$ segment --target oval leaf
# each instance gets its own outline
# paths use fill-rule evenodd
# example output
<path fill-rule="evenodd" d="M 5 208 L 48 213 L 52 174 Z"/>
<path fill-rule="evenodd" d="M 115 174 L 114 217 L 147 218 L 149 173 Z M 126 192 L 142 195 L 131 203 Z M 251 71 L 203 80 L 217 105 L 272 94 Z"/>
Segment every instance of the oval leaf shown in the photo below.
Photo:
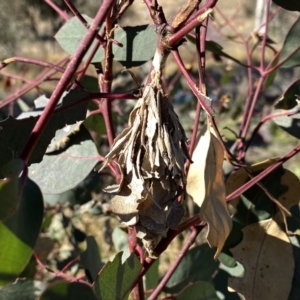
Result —
<path fill-rule="evenodd" d="M 46 97 L 42 96 L 37 102 L 36 109 L 39 105 L 39 110 L 24 113 L 17 119 L 11 116 L 0 122 L 0 141 L 2 141 L 0 144 L 0 173 L 3 166 L 15 157 L 18 157 L 26 144 L 31 133 L 44 107 L 40 107 L 40 102 L 48 102 Z M 37 163 L 41 161 L 48 145 L 55 134 L 56 130 L 62 128 L 68 124 L 72 124 L 85 119 L 87 109 L 88 101 L 83 102 L 76 105 L 71 105 L 75 102 L 89 95 L 89 93 L 78 88 L 73 89 L 64 96 L 62 100 L 62 104 L 58 106 L 51 118 L 38 142 L 38 143 L 29 159 L 29 165 L 33 163 Z M 4 176 L 1 172 L 0 174 L 0 177 Z"/>
<path fill-rule="evenodd" d="M 18 189 L 14 189 L 16 205 L 14 210 L 9 212 L 5 217 L 3 213 L 1 213 L 0 227 L 0 250 L 0 286 L 15 279 L 23 271 L 30 259 L 42 224 L 44 210 L 42 194 L 38 186 L 34 182 L 27 178 L 25 184 L 22 195 Z M 0 195 L 0 211 L 4 208 L 2 205 L 6 200 L 7 194 L 3 192 L 3 182 L 1 182 Z M 10 188 L 15 188 L 12 184 Z M 9 180 L 6 184 L 10 184 Z"/>
<path fill-rule="evenodd" d="M 122 261 L 122 252 L 117 254 L 112 262 L 107 262 L 105 266 L 102 269 L 95 284 L 94 289 L 98 299 L 104 299 L 102 300 L 111 299 L 126 299 L 130 291 L 131 286 L 137 277 L 141 270 L 142 266 L 139 261 L 135 254 L 131 254 L 123 264 Z"/>
<path fill-rule="evenodd" d="M 52 299 L 59 300 L 97 300 L 96 296 L 94 294 L 92 289 L 88 286 L 84 284 L 76 282 L 68 283 L 70 282 L 59 282 L 61 283 L 56 283 L 52 285 L 44 292 L 40 298 L 40 300 L 54 300 Z"/>
<path fill-rule="evenodd" d="M 155 26 L 145 25 L 130 27 L 118 27 L 114 30 L 114 34 L 113 38 L 123 46 L 113 44 L 113 49 L 114 59 L 127 68 L 141 65 L 152 58 L 155 52 L 156 46 L 157 35 L 155 31 Z M 58 42 L 63 49 L 70 54 L 74 55 L 79 45 L 87 30 L 77 17 L 73 17 L 60 28 L 55 37 Z M 101 62 L 104 58 L 104 51 L 102 47 L 100 47 L 92 59 L 92 63 L 96 63 Z M 95 40 L 90 49 L 85 56 L 86 60 L 89 56 L 96 44 Z M 86 21 L 91 24 L 93 20 L 87 16 L 83 15 Z"/>
<path fill-rule="evenodd" d="M 280 61 L 287 59 L 280 67 L 281 68 L 290 68 L 295 67 L 300 65 L 300 41 L 299 37 L 300 27 L 300 18 L 297 19 L 297 20 L 290 29 L 286 36 L 280 56 Z M 288 0 L 283 2 L 288 3 Z M 297 1 L 299 6 L 300 1 Z"/>
<path fill-rule="evenodd" d="M 95 145 L 89 133 L 84 126 L 81 126 L 80 131 L 74 134 L 69 136 L 69 141 L 64 152 L 54 152 L 49 155 L 45 155 L 42 162 L 38 164 L 33 164 L 29 169 L 29 176 L 38 183 L 41 189 L 44 194 L 58 194 L 71 189 L 83 180 L 91 171 L 95 166 L 98 161 L 98 153 Z M 60 135 L 66 133 L 65 129 L 57 131 L 56 136 L 58 140 Z"/>
<path fill-rule="evenodd" d="M 293 250 L 288 238 L 284 231 L 280 228 L 274 220 L 270 219 L 246 226 L 243 230 L 244 237 L 242 242 L 232 250 L 233 256 L 245 266 L 245 277 L 237 279 L 233 278 L 229 280 L 229 286 L 246 297 L 246 299 L 288 299 L 294 273 L 294 263 Z"/>
<path fill-rule="evenodd" d="M 85 251 L 81 253 L 80 254 L 80 260 L 82 265 L 86 271 L 87 274 L 87 271 L 89 275 L 88 275 L 92 282 L 93 282 L 97 279 L 98 274 L 103 266 L 104 265 L 101 260 L 101 256 L 99 250 L 99 248 L 95 239 L 93 236 L 88 236 L 86 239 L 87 247 Z"/>
<path fill-rule="evenodd" d="M 37 288 L 34 286 L 34 282 L 32 281 L 25 280 L 21 279 L 18 279 L 17 281 L 11 284 L 9 284 L 3 287 L 0 291 L 0 300 L 14 300 L 18 299 L 27 300 L 35 300 L 36 298 L 36 292 L 39 292 Z"/>
<path fill-rule="evenodd" d="M 168 293 L 177 293 L 179 292 L 190 283 L 193 283 L 199 281 L 207 281 L 211 279 L 212 275 L 216 270 L 219 264 L 219 263 L 213 259 L 214 249 L 211 249 L 207 244 L 203 244 L 192 249 L 187 252 L 166 285 L 164 291 Z"/>
<path fill-rule="evenodd" d="M 219 299 L 216 294 L 216 291 L 212 284 L 211 284 L 207 282 L 196 282 L 196 283 L 188 285 L 187 287 L 183 289 L 180 293 L 176 295 L 176 300 L 195 300 L 195 296 L 198 300 L 219 300 Z"/>

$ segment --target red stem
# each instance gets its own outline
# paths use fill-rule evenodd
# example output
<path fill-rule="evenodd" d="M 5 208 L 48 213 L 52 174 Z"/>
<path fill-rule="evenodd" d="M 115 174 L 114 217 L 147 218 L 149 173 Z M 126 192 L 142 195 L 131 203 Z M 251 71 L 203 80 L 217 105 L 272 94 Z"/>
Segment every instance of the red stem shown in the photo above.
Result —
<path fill-rule="evenodd" d="M 64 0 L 64 1 L 69 8 L 72 12 L 79 20 L 87 29 L 89 28 L 89 24 L 88 23 L 80 13 L 70 0 Z M 106 41 L 97 33 L 96 37 L 99 42 L 101 45 L 105 45 L 106 43 Z"/>
<path fill-rule="evenodd" d="M 6 59 L 0 63 L 0 70 L 7 66 L 9 64 L 13 62 L 22 62 L 30 64 L 38 65 L 38 66 L 50 68 L 62 73 L 66 70 L 64 68 L 57 65 L 39 60 L 29 58 L 19 57 L 12 57 L 7 59 Z"/>
<path fill-rule="evenodd" d="M 283 112 L 277 113 L 272 114 L 264 117 L 256 126 L 251 135 L 251 137 L 248 142 L 245 148 L 245 150 L 246 152 L 250 145 L 253 140 L 253 139 L 258 132 L 262 125 L 267 121 L 274 118 L 282 116 L 289 116 L 298 113 L 299 111 L 298 106 L 296 109 L 288 110 Z"/>
<path fill-rule="evenodd" d="M 300 145 L 299 145 L 291 151 L 284 156 L 278 161 L 263 171 L 258 175 L 250 180 L 245 184 L 236 190 L 226 197 L 227 202 L 228 202 L 234 199 L 243 193 L 257 183 L 262 179 L 269 174 L 274 170 L 280 166 L 285 162 L 300 152 Z"/>
<path fill-rule="evenodd" d="M 267 36 L 269 20 L 270 8 L 270 0 L 266 0 L 265 3 L 265 17 L 264 19 L 266 20 L 265 25 L 264 23 L 265 28 L 262 41 L 261 43 L 261 47 L 260 64 L 260 69 L 263 70 L 264 70 L 265 56 L 266 47 L 267 41 Z"/>
<path fill-rule="evenodd" d="M 208 0 L 206 4 L 202 7 L 194 14 L 193 14 L 183 27 L 171 36 L 168 42 L 170 47 L 177 45 L 182 39 L 182 38 L 195 28 L 200 25 L 201 22 L 199 22 L 198 17 L 202 14 L 207 10 L 214 7 L 218 1 L 219 0 Z"/>
<path fill-rule="evenodd" d="M 238 150 L 239 152 L 237 160 L 241 160 L 244 158 L 245 154 L 245 144 L 246 136 L 250 127 L 250 125 L 254 110 L 259 95 L 262 89 L 265 78 L 261 76 L 258 81 L 255 91 L 255 93 L 249 102 L 250 104 L 249 108 L 244 114 L 245 122 L 242 124 L 244 125 L 240 136 L 240 141 L 238 145 Z"/>
<path fill-rule="evenodd" d="M 205 43 L 206 39 L 208 22 L 208 18 L 204 21 L 202 26 L 196 28 L 196 39 L 197 51 L 198 67 L 199 83 L 199 87 L 200 91 L 204 94 L 206 94 L 205 78 Z M 193 132 L 189 151 L 191 158 L 195 147 L 199 124 L 200 118 L 201 109 L 201 105 L 199 101 L 197 101 L 196 114 L 193 128 Z M 186 165 L 190 164 L 189 160 Z"/>
<path fill-rule="evenodd" d="M 208 106 L 212 103 L 207 103 L 207 99 L 206 99 L 204 94 L 201 94 L 201 93 L 198 89 L 195 83 L 191 78 L 184 66 L 181 58 L 179 54 L 177 49 L 175 50 L 173 50 L 172 53 L 175 59 L 189 86 L 198 100 L 201 104 L 201 105 L 210 116 L 213 116 L 214 114 L 213 110 L 211 106 Z"/>
<path fill-rule="evenodd" d="M 98 28 L 103 22 L 115 1 L 104 0 L 101 7 L 98 11 L 96 16 L 90 27 L 82 40 L 75 54 L 72 58 L 63 75 L 52 94 L 48 104 L 36 124 L 21 155 L 20 157 L 27 163 L 35 147 L 44 130 L 52 115 L 58 102 L 80 64 L 85 54 L 98 33 Z"/>
<path fill-rule="evenodd" d="M 11 102 L 17 99 L 24 94 L 28 92 L 42 83 L 46 80 L 53 76 L 58 71 L 54 70 L 51 70 L 45 69 L 34 79 L 33 79 L 31 83 L 26 84 L 17 90 L 6 98 L 2 100 L 0 104 L 0 108 L 4 107 L 5 106 Z M 63 59 L 56 65 L 65 64 L 69 58 L 69 57 L 67 57 Z"/>
<path fill-rule="evenodd" d="M 52 9 L 53 7 L 53 10 L 57 12 L 62 19 L 66 21 L 70 19 L 69 15 L 64 11 L 59 8 L 56 4 L 51 1 L 53 0 L 44 0 Z"/>
<path fill-rule="evenodd" d="M 178 266 L 179 266 L 179 264 L 182 260 L 184 256 L 187 252 L 192 244 L 194 243 L 196 238 L 200 232 L 203 228 L 204 227 L 192 227 L 192 232 L 188 239 L 184 245 L 176 259 L 166 273 L 163 278 L 153 292 L 149 297 L 148 300 L 155 300 L 161 292 Z"/>

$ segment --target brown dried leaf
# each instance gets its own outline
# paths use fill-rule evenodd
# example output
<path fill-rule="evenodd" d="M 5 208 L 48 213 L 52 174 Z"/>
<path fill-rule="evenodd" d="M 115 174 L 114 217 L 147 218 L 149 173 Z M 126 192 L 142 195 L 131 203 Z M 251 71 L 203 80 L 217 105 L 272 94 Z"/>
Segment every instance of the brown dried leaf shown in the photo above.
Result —
<path fill-rule="evenodd" d="M 266 300 L 283 299 L 288 299 L 294 273 L 294 261 L 292 247 L 288 238 L 284 231 L 280 228 L 274 220 L 270 219 L 246 226 L 243 230 L 244 237 L 241 243 L 231 250 L 235 259 L 243 264 L 245 268 L 245 276 L 242 278 L 235 278 L 229 279 L 229 286 L 238 292 L 243 294 L 247 300 L 251 300 L 262 299 Z"/>
<path fill-rule="evenodd" d="M 219 255 L 230 232 L 232 225 L 232 221 L 229 214 L 226 201 L 226 194 L 222 167 L 224 154 L 222 146 L 219 141 L 210 131 L 206 130 L 199 142 L 192 158 L 194 162 L 191 166 L 193 166 L 188 175 L 188 179 L 187 190 L 197 204 L 201 207 L 200 212 L 200 218 L 208 223 L 208 228 L 207 241 L 211 247 L 217 247 L 215 258 Z M 207 144 L 209 141 L 209 145 L 207 155 L 206 154 Z M 202 159 L 206 156 L 206 161 Z"/>
<path fill-rule="evenodd" d="M 207 192 L 200 211 L 200 218 L 208 223 L 208 227 L 209 229 L 207 237 L 208 242 L 211 247 L 218 247 L 214 257 L 217 258 L 221 251 L 232 227 L 232 221 L 228 209 L 226 201 L 226 192 L 223 174 L 223 162 L 224 152 L 221 144 L 217 138 L 212 134 L 211 137 L 211 142 L 206 161 L 205 178 L 205 182 L 207 186 Z"/>
<path fill-rule="evenodd" d="M 195 203 L 196 203 L 200 208 L 204 200 L 206 193 L 205 176 L 205 172 L 206 160 L 210 143 L 211 138 L 211 134 L 209 129 L 207 125 L 206 125 L 201 129 L 197 145 L 194 150 L 192 158 L 193 163 L 190 166 L 187 178 L 187 187 L 186 185 L 187 192 L 192 198 Z"/>

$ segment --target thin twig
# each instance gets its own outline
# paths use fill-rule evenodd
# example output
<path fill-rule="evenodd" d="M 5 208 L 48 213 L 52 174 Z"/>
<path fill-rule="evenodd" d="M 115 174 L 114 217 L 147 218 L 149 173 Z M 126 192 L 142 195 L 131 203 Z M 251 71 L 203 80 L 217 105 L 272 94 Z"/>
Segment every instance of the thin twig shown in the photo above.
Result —
<path fill-rule="evenodd" d="M 87 51 L 94 39 L 98 32 L 98 28 L 103 22 L 108 13 L 115 2 L 115 1 L 104 0 L 101 7 L 98 11 L 96 16 L 90 27 L 82 40 L 75 54 L 71 60 L 62 77 L 52 94 L 50 99 L 44 111 L 39 119 L 36 124 L 29 138 L 23 151 L 22 150 L 21 158 L 27 163 L 29 159 L 42 134 L 54 111 L 59 100 L 66 89 L 82 60 Z"/>
<path fill-rule="evenodd" d="M 209 99 L 203 94 L 201 92 L 197 87 L 195 83 L 191 78 L 184 66 L 181 58 L 179 54 L 178 50 L 173 50 L 172 53 L 175 59 L 189 86 L 198 100 L 201 104 L 203 108 L 207 113 L 208 115 L 213 116 L 214 114 L 213 110 L 211 106 L 211 100 Z"/>
<path fill-rule="evenodd" d="M 299 145 L 276 162 L 274 164 L 267 168 L 258 175 L 254 177 L 241 187 L 236 190 L 226 197 L 226 201 L 228 202 L 234 199 L 243 193 L 254 185 L 262 179 L 269 174 L 288 160 L 300 152 L 300 145 Z"/>
<path fill-rule="evenodd" d="M 184 256 L 187 252 L 192 244 L 194 243 L 196 238 L 200 232 L 203 228 L 201 227 L 192 227 L 192 232 L 188 239 L 185 243 L 181 250 L 176 259 L 170 267 L 165 275 L 153 292 L 149 297 L 148 300 L 153 300 L 157 299 L 157 298 L 164 287 L 167 283 L 174 272 L 179 265 L 179 264 L 182 260 Z"/>
<path fill-rule="evenodd" d="M 64 1 L 69 8 L 72 12 L 87 29 L 88 29 L 90 25 L 89 24 L 80 13 L 70 0 L 64 0 Z M 106 42 L 97 32 L 96 38 L 102 46 L 106 44 Z"/>
<path fill-rule="evenodd" d="M 199 88 L 201 92 L 201 93 L 206 94 L 205 77 L 205 43 L 206 39 L 208 22 L 208 17 L 203 23 L 203 25 L 196 28 L 196 34 L 197 56 L 198 66 L 199 84 Z M 189 152 L 190 150 L 190 154 L 191 158 L 195 147 L 197 134 L 199 125 L 201 109 L 201 105 L 199 101 L 197 101 L 196 114 L 194 123 L 193 130 L 190 147 Z M 191 164 L 188 160 L 187 165 Z"/>
<path fill-rule="evenodd" d="M 0 64 L 0 70 L 7 66 L 8 65 L 14 62 L 22 62 L 24 63 L 37 65 L 43 67 L 45 67 L 56 70 L 57 71 L 62 73 L 66 70 L 64 68 L 54 64 L 47 62 L 35 59 L 22 57 L 12 57 L 2 61 Z"/>
<path fill-rule="evenodd" d="M 258 132 L 263 124 L 269 120 L 279 117 L 284 116 L 290 116 L 299 112 L 299 108 L 298 105 L 296 109 L 289 110 L 282 112 L 271 114 L 267 116 L 266 116 L 257 124 L 252 133 L 250 138 L 245 147 L 245 151 L 247 151 L 255 136 Z"/>
<path fill-rule="evenodd" d="M 12 94 L 2 100 L 0 104 L 0 108 L 4 107 L 5 106 L 13 101 L 17 99 L 24 94 L 28 92 L 38 86 L 46 80 L 50 78 L 58 72 L 55 70 L 44 69 L 39 75 L 33 79 L 31 83 L 26 84 L 21 87 Z M 69 57 L 66 57 L 56 64 L 57 66 L 62 65 L 64 65 L 69 59 Z"/>
<path fill-rule="evenodd" d="M 64 11 L 59 8 L 52 0 L 44 0 L 44 2 L 45 2 L 55 11 L 56 11 L 63 20 L 68 21 L 70 18 L 68 14 Z"/>

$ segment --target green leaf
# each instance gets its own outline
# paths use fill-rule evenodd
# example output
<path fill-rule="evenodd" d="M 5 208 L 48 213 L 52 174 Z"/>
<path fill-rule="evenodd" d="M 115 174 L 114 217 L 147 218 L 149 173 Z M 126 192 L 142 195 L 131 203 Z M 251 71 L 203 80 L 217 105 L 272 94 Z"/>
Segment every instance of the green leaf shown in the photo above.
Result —
<path fill-rule="evenodd" d="M 68 202 L 70 206 L 77 204 L 82 205 L 90 201 L 93 197 L 93 192 L 99 192 L 102 186 L 102 182 L 99 179 L 99 175 L 96 173 L 90 173 L 85 179 L 72 189 L 58 194 L 43 194 L 45 203 L 46 202 L 53 207 L 56 204 L 63 204 Z"/>
<path fill-rule="evenodd" d="M 125 28 L 117 27 L 114 31 L 114 39 L 123 45 L 122 47 L 113 44 L 113 51 L 114 59 L 127 68 L 141 65 L 152 58 L 155 52 L 156 46 L 157 35 L 155 31 L 155 26 L 145 25 L 130 27 L 123 27 Z M 77 17 L 73 17 L 61 27 L 55 36 L 56 39 L 62 48 L 69 54 L 74 55 L 79 45 L 87 30 Z M 92 60 L 92 63 L 96 63 L 101 62 L 104 58 L 104 51 L 102 47 L 99 48 Z M 86 54 L 85 59 L 89 56 L 96 43 L 95 40 L 90 49 Z M 92 19 L 85 15 L 82 15 L 89 24 L 92 24 Z"/>
<path fill-rule="evenodd" d="M 90 130 L 97 132 L 99 135 L 103 135 L 106 134 L 106 129 L 104 119 L 102 115 L 103 114 L 92 114 L 94 115 L 90 115 L 84 122 L 84 125 Z"/>
<path fill-rule="evenodd" d="M 226 266 L 230 268 L 234 268 L 235 267 L 237 263 L 235 259 L 227 254 L 222 252 L 221 252 L 218 258 L 219 261 Z"/>
<path fill-rule="evenodd" d="M 95 239 L 93 236 L 88 236 L 86 239 L 87 247 L 85 251 L 80 254 L 80 260 L 83 267 L 87 270 L 89 275 L 90 275 L 92 282 L 94 282 L 98 276 L 98 274 L 104 265 L 101 260 L 101 256 L 99 250 L 99 248 Z"/>
<path fill-rule="evenodd" d="M 242 65 L 242 63 L 240 61 L 229 55 L 223 51 L 223 47 L 217 43 L 213 41 L 206 41 L 205 44 L 206 50 L 218 55 L 221 56 L 225 57 L 232 60 L 237 63 Z"/>
<path fill-rule="evenodd" d="M 264 85 L 264 89 L 266 89 L 273 83 L 276 76 L 277 72 L 278 69 L 275 69 L 275 70 L 268 74 L 265 80 Z M 278 63 L 280 58 L 279 54 L 274 60 L 271 65 L 270 68 L 271 68 L 275 67 Z"/>
<path fill-rule="evenodd" d="M 280 116 L 272 119 L 272 121 L 283 129 L 291 135 L 297 138 L 300 138 L 300 126 L 299 122 L 300 116 L 300 112 L 296 113 L 294 112 L 300 111 L 300 108 L 296 100 L 300 92 L 300 79 L 291 84 L 287 89 L 284 94 L 280 101 L 275 105 L 275 109 L 273 110 L 273 114 L 284 112 L 288 112 L 289 110 L 293 111 L 293 114 Z"/>
<path fill-rule="evenodd" d="M 215 288 L 218 292 L 218 294 L 222 294 L 221 295 L 220 299 L 233 300 L 241 300 L 241 298 L 236 292 L 232 292 L 228 291 L 228 279 L 230 278 L 228 273 L 223 270 L 218 270 L 218 272 L 214 278 L 213 279 L 214 284 Z"/>
<path fill-rule="evenodd" d="M 214 260 L 215 249 L 210 248 L 207 243 L 192 249 L 187 252 L 169 280 L 164 289 L 165 292 L 170 293 L 177 293 L 183 289 L 187 284 L 199 281 L 203 281 L 210 280 L 212 275 L 216 270 L 219 264 L 218 262 Z"/>
<path fill-rule="evenodd" d="M 56 130 L 64 127 L 68 124 L 72 124 L 85 119 L 87 109 L 88 101 L 79 104 L 71 107 L 66 108 L 66 107 L 83 98 L 89 95 L 88 93 L 77 88 L 70 91 L 63 99 L 61 104 L 52 116 L 31 156 L 30 155 L 29 165 L 33 163 L 37 163 L 41 161 L 48 145 L 55 134 Z M 4 165 L 15 157 L 18 157 L 26 144 L 31 133 L 38 119 L 38 117 L 41 113 L 41 107 L 37 110 L 32 112 L 23 113 L 20 117 L 20 119 L 16 119 L 10 115 L 6 120 L 0 122 L 0 141 L 1 139 L 0 148 L 0 177 L 4 177 L 1 171 Z M 43 102 L 47 100 L 45 96 L 41 96 Z"/>
<path fill-rule="evenodd" d="M 88 286 L 84 284 L 76 282 L 68 283 L 70 282 L 59 282 L 61 283 L 56 283 L 51 286 L 41 295 L 40 300 L 97 300 L 97 299 L 94 294 L 92 289 Z"/>
<path fill-rule="evenodd" d="M 267 195 L 256 185 L 255 185 L 242 194 L 237 203 L 236 208 L 236 212 L 233 216 L 233 220 L 239 223 L 243 227 L 253 223 L 271 218 L 276 212 L 276 207 L 275 203 L 271 201 Z M 286 192 L 287 187 L 281 183 L 281 178 L 285 175 L 285 170 L 281 167 L 279 167 L 269 175 L 260 181 L 274 197 L 277 198 L 281 195 Z M 255 172 L 251 175 L 256 176 L 261 172 Z M 229 183 L 229 178 L 226 183 L 227 188 L 230 183 Z M 247 175 L 246 179 L 245 183 L 250 179 Z M 232 177 L 230 180 L 235 181 L 235 177 Z"/>
<path fill-rule="evenodd" d="M 0 286 L 15 279 L 24 269 L 28 263 L 32 255 L 34 246 L 37 239 L 42 224 L 43 216 L 43 200 L 41 192 L 39 188 L 34 182 L 27 178 L 24 187 L 22 194 L 18 186 L 12 185 L 10 180 L 16 180 L 14 177 L 14 179 L 10 179 L 6 182 L 1 181 L 0 198 L 0 209 L 1 213 L 0 232 L 1 239 L 0 240 L 0 262 Z M 15 190 L 10 192 L 13 196 L 12 201 L 17 204 L 13 210 L 9 211 L 5 205 L 7 202 L 7 195 L 5 186 L 6 184 L 10 186 L 8 187 Z M 7 213 L 6 217 L 3 211 Z"/>
<path fill-rule="evenodd" d="M 205 46 L 206 50 L 211 52 L 217 55 L 222 56 L 231 60 L 241 65 L 243 65 L 240 61 L 233 57 L 223 51 L 223 47 L 219 44 L 214 41 L 207 41 L 209 40 L 205 41 Z M 191 37 L 192 36 L 187 36 L 187 39 L 191 41 L 194 45 L 196 42 L 195 38 Z"/>
<path fill-rule="evenodd" d="M 234 277 L 243 278 L 245 273 L 245 269 L 243 265 L 239 262 L 236 262 L 234 267 L 229 267 L 221 263 L 219 268 L 224 271 L 228 273 L 229 275 Z"/>
<path fill-rule="evenodd" d="M 295 23 L 292 26 L 286 36 L 280 56 L 280 62 L 288 57 L 289 57 L 280 68 L 292 68 L 300 65 L 300 41 L 299 37 L 300 27 L 300 16 Z M 294 51 L 295 53 L 291 55 Z M 299 0 L 298 3 L 300 3 Z"/>
<path fill-rule="evenodd" d="M 293 217 L 287 217 L 287 222 L 288 228 L 290 232 L 294 233 L 294 235 L 290 235 L 288 236 L 293 247 L 293 251 L 295 263 L 294 276 L 290 293 L 288 300 L 297 300 L 300 294 L 300 224 L 298 220 L 300 219 L 300 207 L 298 203 L 290 208 L 290 212 L 292 213 Z"/>
<path fill-rule="evenodd" d="M 282 98 L 276 103 L 275 108 L 275 109 L 288 110 L 294 108 L 297 103 L 296 101 L 297 97 L 296 95 L 300 95 L 300 79 L 294 81 L 286 90 L 284 93 Z"/>
<path fill-rule="evenodd" d="M 41 189 L 44 194 L 58 194 L 71 189 L 80 183 L 91 171 L 95 166 L 98 161 L 98 153 L 94 143 L 89 133 L 84 126 L 81 126 L 79 131 L 69 136 L 70 139 L 64 152 L 60 151 L 45 155 L 42 162 L 38 164 L 33 164 L 29 169 L 29 176 L 38 183 Z M 65 132 L 65 128 L 56 132 L 56 138 L 59 139 L 59 136 Z"/>
<path fill-rule="evenodd" d="M 273 122 L 275 123 L 280 127 L 291 135 L 299 139 L 300 139 L 300 126 L 299 121 L 300 117 L 300 113 L 299 113 L 288 116 L 287 115 L 283 116 L 280 116 L 272 119 Z M 274 110 L 273 113 L 277 113 L 281 111 L 279 110 Z M 295 106 L 295 110 L 299 109 L 299 107 L 297 106 Z"/>
<path fill-rule="evenodd" d="M 113 45 L 113 49 L 114 59 L 120 62 L 124 67 L 128 68 L 135 67 L 141 65 L 149 60 L 153 57 L 155 52 L 157 39 L 157 35 L 155 31 L 155 26 L 149 25 L 139 25 L 141 26 L 118 28 L 115 32 L 115 39 L 119 42 L 123 44 L 123 48 Z"/>
<path fill-rule="evenodd" d="M 96 77 L 92 76 L 85 75 L 81 81 L 81 83 L 84 87 L 87 90 L 92 93 L 98 93 L 100 92 L 99 87 L 98 79 Z"/>
<path fill-rule="evenodd" d="M 118 227 L 116 227 L 113 231 L 112 236 L 112 240 L 115 248 L 117 252 L 124 251 L 124 249 L 128 247 L 128 235 L 125 231 Z"/>
<path fill-rule="evenodd" d="M 145 290 L 148 290 L 156 288 L 159 282 L 159 256 L 154 262 L 146 273 L 145 276 Z M 147 298 L 147 295 L 144 296 Z"/>
<path fill-rule="evenodd" d="M 287 10 L 294 11 L 300 11 L 300 4 L 299 0 L 272 0 L 275 4 L 282 7 L 283 8 Z"/>
<path fill-rule="evenodd" d="M 211 284 L 207 282 L 200 281 L 193 284 L 191 284 L 184 288 L 180 293 L 176 295 L 176 300 L 195 300 L 197 297 L 197 300 L 217 300 L 219 299 L 216 294 L 216 291 L 212 284 Z"/>
<path fill-rule="evenodd" d="M 19 160 L 14 160 L 8 163 L 3 169 L 3 173 L 6 178 L 5 180 L 0 180 L 0 201 L 1 205 L 0 210 L 0 220 L 3 220 L 15 212 L 19 203 L 19 176 L 24 169 L 25 165 L 23 161 L 18 159 Z"/>
<path fill-rule="evenodd" d="M 31 281 L 24 280 L 22 279 L 18 279 L 17 281 L 11 284 L 9 284 L 0 289 L 0 300 L 18 300 L 16 299 L 23 300 L 33 300 L 37 299 L 35 293 L 39 290 L 33 285 L 35 284 Z"/>
<path fill-rule="evenodd" d="M 115 299 L 121 300 L 122 299 L 127 299 L 131 287 L 141 270 L 142 266 L 137 258 L 135 254 L 131 254 L 126 261 L 122 264 L 122 252 L 117 254 L 112 262 L 107 262 L 103 269 L 101 271 L 95 284 L 95 292 L 97 296 L 98 300 Z"/>
<path fill-rule="evenodd" d="M 64 50 L 69 54 L 74 55 L 82 39 L 86 33 L 87 29 L 80 21 L 75 15 L 63 25 L 59 30 L 54 37 L 62 48 Z M 89 50 L 84 57 L 85 61 L 89 56 L 96 45 L 97 41 L 95 40 L 92 44 Z M 82 16 L 89 25 L 92 23 L 93 19 L 86 15 L 82 14 Z M 103 49 L 99 49 L 96 56 L 103 52 Z M 93 62 L 100 62 L 104 56 L 98 61 L 91 60 Z"/>

